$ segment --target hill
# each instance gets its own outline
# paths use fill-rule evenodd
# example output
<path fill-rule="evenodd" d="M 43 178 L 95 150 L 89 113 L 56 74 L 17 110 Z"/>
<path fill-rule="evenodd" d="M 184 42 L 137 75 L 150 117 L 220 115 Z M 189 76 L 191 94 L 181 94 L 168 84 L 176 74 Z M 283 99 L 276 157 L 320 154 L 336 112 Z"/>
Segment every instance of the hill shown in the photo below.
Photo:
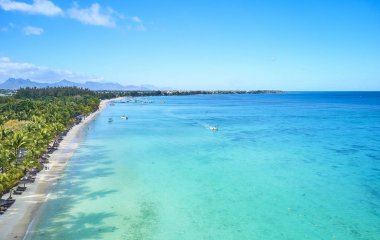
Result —
<path fill-rule="evenodd" d="M 21 88 L 30 87 L 42 88 L 47 87 L 72 87 L 87 88 L 91 90 L 156 90 L 157 87 L 149 85 L 138 86 L 132 85 L 124 86 L 120 84 L 116 83 L 104 83 L 98 82 L 88 81 L 84 83 L 80 83 L 64 80 L 58 82 L 52 83 L 43 83 L 32 81 L 28 79 L 20 79 L 10 78 L 4 82 L 0 84 L 0 89 L 6 89 L 13 90 Z"/>

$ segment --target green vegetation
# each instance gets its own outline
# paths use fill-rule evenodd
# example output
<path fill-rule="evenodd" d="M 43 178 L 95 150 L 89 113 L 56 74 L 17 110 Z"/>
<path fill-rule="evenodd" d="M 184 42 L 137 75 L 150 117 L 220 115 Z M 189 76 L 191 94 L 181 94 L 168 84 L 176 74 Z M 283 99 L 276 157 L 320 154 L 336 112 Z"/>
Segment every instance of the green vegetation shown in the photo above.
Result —
<path fill-rule="evenodd" d="M 284 93 L 283 91 L 277 90 L 247 90 L 249 91 L 241 90 L 146 90 L 142 91 L 97 91 L 96 94 L 102 99 L 106 99 L 120 97 L 137 97 L 160 96 L 180 96 L 188 95 L 211 94 L 275 94 Z"/>
<path fill-rule="evenodd" d="M 34 99 L 38 98 L 57 97 L 81 96 L 95 96 L 98 94 L 88 89 L 84 89 L 75 87 L 49 87 L 47 88 L 22 88 L 17 91 L 15 95 L 16 98 L 29 98 Z"/>
<path fill-rule="evenodd" d="M 6 96 L 10 96 L 14 94 L 16 92 L 14 90 L 0 89 L 0 97 Z"/>
<path fill-rule="evenodd" d="M 27 169 L 34 168 L 41 169 L 42 165 L 39 161 L 40 157 L 47 151 L 48 145 L 54 141 L 60 133 L 69 128 L 73 125 L 77 116 L 90 114 L 98 108 L 100 101 L 96 93 L 89 90 L 74 88 L 50 88 L 48 89 L 23 89 L 18 91 L 14 96 L 0 97 L 0 197 L 3 193 L 7 192 L 18 183 L 25 173 Z"/>

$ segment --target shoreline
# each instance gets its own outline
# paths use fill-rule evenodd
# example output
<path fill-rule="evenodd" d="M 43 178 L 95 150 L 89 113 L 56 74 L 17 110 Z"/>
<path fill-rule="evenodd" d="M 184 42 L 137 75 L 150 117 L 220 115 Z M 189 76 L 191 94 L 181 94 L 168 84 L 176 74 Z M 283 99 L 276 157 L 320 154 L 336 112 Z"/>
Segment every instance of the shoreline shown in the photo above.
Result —
<path fill-rule="evenodd" d="M 95 117 L 107 107 L 110 102 L 121 98 L 116 98 L 112 99 L 102 100 L 99 105 L 99 109 L 88 116 L 70 130 L 60 143 L 58 149 L 51 154 L 49 160 L 49 170 L 41 170 L 37 176 L 35 182 L 27 185 L 27 190 L 21 195 L 13 195 L 13 197 L 16 201 L 0 218 L 0 230 L 1 234 L 0 239 L 23 239 L 32 223 L 34 216 L 48 198 L 49 193 L 62 175 L 67 164 L 76 151 L 80 144 L 81 133 L 86 125 L 92 121 Z"/>

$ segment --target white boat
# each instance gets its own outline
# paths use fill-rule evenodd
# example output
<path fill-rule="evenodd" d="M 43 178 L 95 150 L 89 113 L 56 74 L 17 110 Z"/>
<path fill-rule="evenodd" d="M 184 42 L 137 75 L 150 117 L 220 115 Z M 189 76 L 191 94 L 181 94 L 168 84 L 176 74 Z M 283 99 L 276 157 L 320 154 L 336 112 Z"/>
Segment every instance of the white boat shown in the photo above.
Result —
<path fill-rule="evenodd" d="M 128 120 L 128 117 L 124 115 L 120 117 L 122 118 L 120 119 L 127 120 Z"/>
<path fill-rule="evenodd" d="M 214 132 L 219 130 L 218 129 L 218 128 L 214 126 L 209 126 L 209 130 L 214 131 Z"/>

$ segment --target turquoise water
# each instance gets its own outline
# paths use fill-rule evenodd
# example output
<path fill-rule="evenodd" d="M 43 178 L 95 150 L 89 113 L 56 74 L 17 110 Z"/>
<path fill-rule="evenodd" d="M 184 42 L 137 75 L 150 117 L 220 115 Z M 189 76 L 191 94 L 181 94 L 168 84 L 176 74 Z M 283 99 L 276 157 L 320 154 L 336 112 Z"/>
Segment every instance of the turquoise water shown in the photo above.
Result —
<path fill-rule="evenodd" d="M 380 238 L 380 93 L 320 93 L 316 92 L 273 95 L 209 95 L 149 98 L 155 102 L 150 104 L 130 103 L 119 103 L 106 109 L 89 125 L 83 137 L 81 146 L 68 166 L 63 177 L 56 186 L 28 238 L 35 239 L 196 239 L 293 239 L 340 239 L 344 240 L 357 239 L 375 240 Z M 208 126 L 218 126 L 219 132 L 209 131 Z M 129 115 L 129 121 L 121 120 L 120 115 Z M 109 117 L 115 118 L 111 124 L 107 122 Z"/>

